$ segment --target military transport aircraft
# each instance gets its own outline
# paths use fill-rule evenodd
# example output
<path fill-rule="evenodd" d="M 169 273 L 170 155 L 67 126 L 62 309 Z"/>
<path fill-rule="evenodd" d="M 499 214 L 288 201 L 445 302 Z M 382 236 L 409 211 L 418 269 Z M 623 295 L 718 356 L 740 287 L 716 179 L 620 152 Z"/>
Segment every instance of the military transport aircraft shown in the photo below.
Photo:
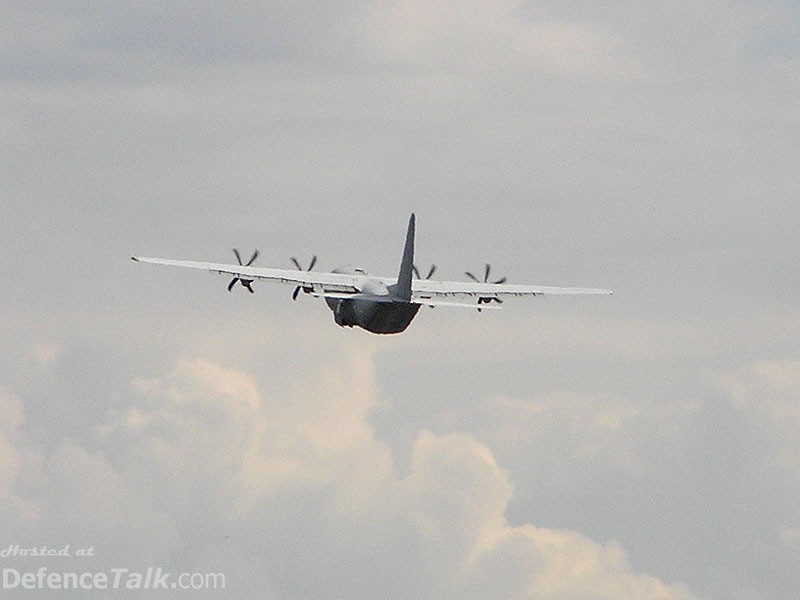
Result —
<path fill-rule="evenodd" d="M 490 266 L 486 264 L 482 279 L 468 272 L 469 282 L 439 281 L 430 279 L 436 267 L 432 266 L 423 280 L 414 264 L 415 216 L 412 212 L 408 225 L 399 275 L 395 278 L 368 275 L 363 269 L 355 267 L 340 267 L 329 273 L 311 272 L 317 260 L 315 255 L 305 270 L 295 258 L 291 259 L 298 270 L 252 267 L 258 255 L 257 249 L 247 262 L 243 263 L 238 250 L 234 250 L 238 265 L 139 257 L 132 257 L 136 262 L 200 269 L 232 276 L 227 288 L 229 292 L 238 283 L 253 294 L 252 283 L 256 280 L 274 281 L 295 286 L 292 296 L 295 300 L 300 291 L 315 297 L 324 298 L 337 324 L 343 327 L 358 326 L 370 332 L 380 334 L 398 333 L 406 330 L 422 305 L 433 307 L 442 306 L 474 308 L 480 311 L 484 308 L 500 308 L 503 296 L 534 296 L 552 294 L 611 294 L 611 291 L 602 289 L 519 285 L 504 285 L 506 277 L 490 281 Z"/>

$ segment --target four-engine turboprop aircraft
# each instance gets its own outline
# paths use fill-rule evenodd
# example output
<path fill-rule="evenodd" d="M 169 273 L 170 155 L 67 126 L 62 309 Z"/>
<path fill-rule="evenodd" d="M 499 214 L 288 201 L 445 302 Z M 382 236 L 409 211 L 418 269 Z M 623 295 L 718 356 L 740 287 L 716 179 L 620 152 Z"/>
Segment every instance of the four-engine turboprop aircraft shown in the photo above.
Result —
<path fill-rule="evenodd" d="M 425 279 L 421 279 L 414 265 L 415 214 L 411 213 L 398 278 L 370 276 L 362 268 L 344 267 L 335 269 L 330 273 L 310 272 L 316 262 L 315 256 L 307 269 L 303 270 L 298 261 L 292 258 L 297 270 L 251 267 L 258 254 L 256 250 L 248 262 L 243 263 L 239 251 L 233 250 L 239 264 L 235 265 L 139 257 L 131 257 L 138 262 L 199 269 L 233 276 L 228 285 L 228 292 L 238 283 L 252 293 L 252 283 L 256 280 L 274 281 L 295 286 L 293 300 L 301 291 L 312 296 L 324 298 L 338 325 L 350 327 L 357 326 L 377 334 L 399 333 L 406 330 L 422 305 L 433 307 L 442 306 L 477 308 L 500 308 L 503 296 L 520 296 L 594 294 L 611 294 L 611 291 L 602 289 L 519 285 L 504 285 L 506 277 L 489 282 L 490 266 L 486 265 L 483 280 L 470 273 L 466 273 L 472 282 L 438 281 L 430 279 L 436 268 L 432 266 Z"/>

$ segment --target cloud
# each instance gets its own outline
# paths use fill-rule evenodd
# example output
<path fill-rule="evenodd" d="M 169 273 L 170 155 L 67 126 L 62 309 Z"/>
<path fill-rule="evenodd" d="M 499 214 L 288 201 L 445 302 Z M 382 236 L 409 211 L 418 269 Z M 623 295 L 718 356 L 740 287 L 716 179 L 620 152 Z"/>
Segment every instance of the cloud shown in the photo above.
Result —
<path fill-rule="evenodd" d="M 619 41 L 595 22 L 545 20 L 532 22 L 524 20 L 517 11 L 519 2 L 502 2 L 467 6 L 457 2 L 415 2 L 377 2 L 365 20 L 363 34 L 377 54 L 384 59 L 425 69 L 435 67 L 471 71 L 476 70 L 501 72 L 508 69 L 532 69 L 561 76 L 610 76 L 624 73 L 626 66 L 616 57 Z"/>
<path fill-rule="evenodd" d="M 773 456 L 780 462 L 777 466 L 790 471 L 797 471 L 797 459 L 800 454 L 800 403 L 798 403 L 798 390 L 800 390 L 800 361 L 792 360 L 763 360 L 731 372 L 719 373 L 712 377 L 725 392 L 736 411 L 761 423 L 781 449 Z"/>
<path fill-rule="evenodd" d="M 527 462 L 534 469 L 539 485 L 566 477 L 590 477 L 593 470 L 624 472 L 635 476 L 650 468 L 641 437 L 647 432 L 649 445 L 655 442 L 653 435 L 697 410 L 697 406 L 685 405 L 648 406 L 630 399 L 607 395 L 556 391 L 528 400 L 493 396 L 477 404 L 465 422 L 473 433 L 492 447 L 505 460 L 513 461 L 515 470 Z M 448 411 L 442 417 L 443 427 L 456 427 L 464 412 Z"/>
<path fill-rule="evenodd" d="M 405 508 L 412 510 L 414 520 L 426 539 L 433 555 L 438 556 L 452 552 L 463 552 L 455 557 L 457 563 L 463 562 L 470 551 L 486 533 L 485 529 L 496 525 L 513 493 L 506 472 L 498 467 L 490 451 L 470 437 L 452 434 L 439 437 L 423 430 L 415 442 L 410 472 L 403 482 L 403 488 L 408 496 Z"/>
<path fill-rule="evenodd" d="M 796 559 L 798 464 L 797 364 L 793 359 L 763 360 L 719 371 L 709 365 L 735 365 L 743 356 L 794 355 L 797 320 L 755 315 L 748 319 L 697 320 L 694 331 L 650 322 L 645 328 L 632 317 L 616 326 L 606 319 L 593 330 L 587 321 L 581 326 L 590 346 L 597 335 L 604 347 L 602 365 L 595 358 L 580 358 L 585 342 L 564 333 L 580 331 L 582 318 L 549 321 L 549 314 L 526 326 L 508 330 L 502 321 L 492 334 L 490 325 L 474 325 L 473 340 L 493 339 L 496 347 L 487 353 L 485 344 L 470 342 L 467 333 L 451 324 L 458 355 L 435 354 L 433 345 L 417 359 L 416 349 L 404 358 L 402 346 L 391 359 L 406 361 L 437 382 L 433 399 L 424 403 L 416 402 L 414 384 L 396 393 L 395 406 L 379 409 L 377 430 L 400 448 L 421 425 L 440 435 L 460 431 L 492 449 L 493 456 L 510 474 L 515 489 L 506 511 L 508 520 L 519 527 L 528 523 L 560 531 L 578 531 L 593 540 L 617 540 L 628 552 L 637 570 L 657 576 L 662 581 L 685 581 L 700 597 L 783 597 L 796 579 L 790 564 Z M 776 574 L 769 584 L 749 574 L 767 570 Z M 384 376 L 395 386 L 403 381 L 386 366 Z M 523 369 L 526 374 L 524 386 L 514 382 Z M 731 549 L 710 554 L 701 548 Z M 460 390 L 454 402 L 452 389 Z M 707 577 L 710 568 L 717 576 Z"/>
<path fill-rule="evenodd" d="M 164 506 L 153 500 L 151 490 L 141 482 L 127 477 L 127 473 L 107 457 L 104 450 L 91 451 L 71 440 L 63 440 L 48 456 L 39 477 L 45 490 L 44 495 L 25 498 L 42 503 L 39 513 L 27 528 L 22 528 L 16 532 L 23 545 L 58 544 L 70 543 L 73 548 L 94 546 L 98 551 L 99 565 L 120 564 L 137 565 L 143 562 L 165 563 L 181 546 L 181 535 L 176 523 L 180 513 L 168 513 Z"/>
<path fill-rule="evenodd" d="M 631 573 L 625 554 L 616 544 L 600 545 L 575 532 L 536 528 L 532 526 L 506 527 L 490 547 L 480 555 L 476 562 L 481 566 L 474 571 L 479 575 L 469 583 L 477 588 L 475 598 L 489 598 L 496 590 L 500 590 L 502 597 L 558 599 L 575 598 L 599 599 L 612 598 L 640 598 L 689 599 L 693 597 L 684 587 L 666 585 L 654 577 Z M 518 580 L 518 587 L 508 587 L 508 581 Z M 508 573 L 509 562 L 515 566 L 515 572 Z"/>
<path fill-rule="evenodd" d="M 111 6 L 98 6 L 89 11 L 79 2 L 67 1 L 45 10 L 26 1 L 19 7 L 9 11 L 0 30 L 0 74 L 17 81 L 100 81 L 156 78 L 166 71 L 214 63 L 220 60 L 243 64 L 267 60 L 292 64 L 309 64 L 312 60 L 329 61 L 348 53 L 348 22 L 359 12 L 357 7 L 339 3 L 335 9 L 294 3 L 273 2 L 259 3 L 242 0 L 221 6 L 213 2 L 177 2 L 167 5 L 156 2 L 121 2 Z"/>
<path fill-rule="evenodd" d="M 20 489 L 41 506 L 34 518 L 14 532 L 25 539 L 67 539 L 101 548 L 102 564 L 115 560 L 138 564 L 144 561 L 198 565 L 233 564 L 224 556 L 216 564 L 212 550 L 225 533 L 232 538 L 231 553 L 251 556 L 252 574 L 236 568 L 238 590 L 270 590 L 284 597 L 301 593 L 322 598 L 334 590 L 341 596 L 360 597 L 363 580 L 378 588 L 383 580 L 391 597 L 405 597 L 404 589 L 417 589 L 429 597 L 486 597 L 487 590 L 501 590 L 505 598 L 570 598 L 580 593 L 593 598 L 689 598 L 685 590 L 632 572 L 619 546 L 600 545 L 575 532 L 509 525 L 504 514 L 513 495 L 508 473 L 497 464 L 489 448 L 467 435 L 420 432 L 413 446 L 412 458 L 406 475 L 396 473 L 387 446 L 375 438 L 367 419 L 375 403 L 370 361 L 355 361 L 349 370 L 327 370 L 298 390 L 298 395 L 277 399 L 261 392 L 250 374 L 201 359 L 181 360 L 172 372 L 157 378 L 133 381 L 135 405 L 96 429 L 95 437 L 80 443 L 66 439 L 56 445 L 36 472 L 24 476 L 40 483 Z M 315 558 L 277 568 L 271 563 L 298 543 Z M 185 543 L 200 539 L 200 547 L 186 552 Z M 307 568 L 305 585 L 295 588 Z"/>
<path fill-rule="evenodd" d="M 403 484 L 412 490 L 409 507 L 426 540 L 426 559 L 433 561 L 449 560 L 451 567 L 447 569 L 450 591 L 467 598 L 505 597 L 512 598 L 690 598 L 688 591 L 678 586 L 667 586 L 655 578 L 631 573 L 624 553 L 616 544 L 600 545 L 575 532 L 538 528 L 531 525 L 510 526 L 503 515 L 513 494 L 507 473 L 496 464 L 489 449 L 468 436 L 453 434 L 438 436 L 422 431 L 415 445 L 410 473 Z"/>
<path fill-rule="evenodd" d="M 129 461 L 133 470 L 141 459 L 155 466 L 156 487 L 169 489 L 168 504 L 179 506 L 208 488 L 220 491 L 208 505 L 220 515 L 228 511 L 247 512 L 262 498 L 289 488 L 325 485 L 338 478 L 357 480 L 349 471 L 360 470 L 349 462 L 360 456 L 367 461 L 365 469 L 390 469 L 387 451 L 375 443 L 365 417 L 372 404 L 369 375 L 362 385 L 336 369 L 325 370 L 305 380 L 291 402 L 260 394 L 252 377 L 240 371 L 222 368 L 205 360 L 182 360 L 173 372 L 163 379 L 134 381 L 134 385 L 142 395 L 141 405 L 135 406 L 101 429 L 102 436 L 109 439 L 123 439 L 127 444 L 120 448 L 122 460 Z M 360 494 L 355 490 L 349 497 L 355 503 Z M 381 476 L 380 472 L 364 472 L 365 476 Z M 197 471 L 192 466 L 203 465 L 203 470 Z"/>

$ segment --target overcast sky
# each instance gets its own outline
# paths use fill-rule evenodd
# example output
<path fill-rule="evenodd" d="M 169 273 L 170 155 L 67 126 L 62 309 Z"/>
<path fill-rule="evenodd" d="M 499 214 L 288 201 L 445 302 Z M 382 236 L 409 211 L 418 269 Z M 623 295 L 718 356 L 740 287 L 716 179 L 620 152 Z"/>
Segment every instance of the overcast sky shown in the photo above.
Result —
<path fill-rule="evenodd" d="M 6 1 L 0 21 L 0 268 L 0 550 L 10 546 L 95 547 L 95 558 L 0 558 L 3 568 L 98 571 L 118 568 L 225 573 L 227 590 L 186 597 L 303 599 L 448 598 L 796 600 L 800 584 L 800 267 L 797 248 L 800 214 L 800 6 L 794 1 L 689 2 L 348 2 L 150 1 L 101 3 Z M 409 212 L 417 212 L 417 264 L 437 263 L 440 277 L 455 280 L 487 263 L 514 283 L 608 287 L 614 297 L 510 299 L 501 311 L 422 310 L 407 333 L 384 337 L 337 327 L 324 303 L 304 296 L 292 303 L 290 287 L 264 284 L 227 294 L 225 277 L 132 263 L 131 254 L 214 261 L 233 261 L 232 247 L 260 250 L 259 266 L 285 267 L 318 253 L 320 270 L 353 263 L 384 276 L 396 273 Z"/>

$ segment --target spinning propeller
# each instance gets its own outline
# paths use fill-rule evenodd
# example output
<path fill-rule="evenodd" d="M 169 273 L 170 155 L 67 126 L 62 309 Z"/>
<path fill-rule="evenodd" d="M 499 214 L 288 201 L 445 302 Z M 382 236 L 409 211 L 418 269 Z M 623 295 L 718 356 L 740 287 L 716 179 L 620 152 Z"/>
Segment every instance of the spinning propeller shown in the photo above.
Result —
<path fill-rule="evenodd" d="M 466 271 L 464 274 L 477 283 L 482 283 L 501 284 L 505 283 L 507 279 L 505 276 L 493 281 L 489 281 L 489 278 L 491 270 L 491 266 L 487 263 L 485 267 L 483 280 L 481 280 L 471 273 Z M 492 296 L 488 297 L 478 297 L 478 305 L 487 304 L 493 301 L 502 304 L 502 299 Z M 478 312 L 482 309 L 478 308 Z"/>
<path fill-rule="evenodd" d="M 429 280 L 433 275 L 437 268 L 435 264 L 432 264 L 426 276 L 422 278 L 419 271 L 415 265 L 411 268 L 416 279 L 422 279 Z"/>
<path fill-rule="evenodd" d="M 291 260 L 298 270 L 311 272 L 317 261 L 317 257 L 318 256 L 314 255 L 311 260 L 307 269 L 303 269 L 299 262 L 295 257 L 291 257 L 290 261 Z M 299 285 L 294 289 L 292 295 L 292 299 L 296 300 L 303 286 Z"/>
<path fill-rule="evenodd" d="M 240 282 L 242 286 L 246 288 L 251 293 L 255 293 L 251 286 L 251 285 L 254 280 L 244 278 L 236 274 L 228 284 L 227 289 L 230 292 L 237 282 Z M 259 250 L 255 250 L 248 262 L 243 264 L 239 251 L 236 249 L 232 249 L 240 266 L 247 267 L 251 266 L 259 254 Z"/>

